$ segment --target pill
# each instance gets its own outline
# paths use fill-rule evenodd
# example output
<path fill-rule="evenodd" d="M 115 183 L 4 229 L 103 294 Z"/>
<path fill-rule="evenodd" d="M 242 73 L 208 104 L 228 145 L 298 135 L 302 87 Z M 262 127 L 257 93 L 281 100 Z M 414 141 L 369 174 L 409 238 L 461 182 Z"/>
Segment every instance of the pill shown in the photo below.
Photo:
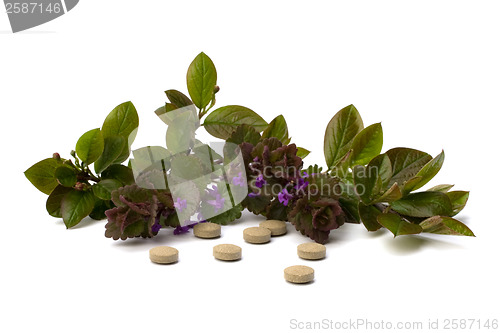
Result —
<path fill-rule="evenodd" d="M 241 259 L 242 253 L 242 249 L 238 246 L 231 244 L 220 244 L 213 247 L 213 256 L 217 259 L 227 261 L 232 261 L 236 260 Z"/>
<path fill-rule="evenodd" d="M 178 261 L 178 250 L 172 247 L 166 246 L 160 246 L 150 249 L 149 254 L 150 260 L 155 263 L 162 264 L 167 264 L 174 263 Z"/>
<path fill-rule="evenodd" d="M 303 259 L 314 260 L 323 259 L 326 255 L 326 248 L 324 245 L 316 243 L 310 242 L 309 243 L 305 243 L 298 245 L 297 249 L 297 253 L 299 257 Z"/>
<path fill-rule="evenodd" d="M 249 227 L 251 228 L 246 228 L 243 232 L 243 237 L 246 242 L 256 244 L 260 244 L 270 242 L 271 232 L 269 229 L 260 227 Z"/>
<path fill-rule="evenodd" d="M 295 266 L 291 266 L 285 269 L 284 272 L 284 276 L 286 280 L 286 281 L 294 283 L 307 283 L 313 280 L 314 278 L 314 270 L 310 267 L 301 265 L 297 265 Z"/>
<path fill-rule="evenodd" d="M 194 234 L 196 237 L 209 239 L 219 237 L 221 234 L 221 226 L 217 224 L 209 222 L 205 222 L 207 223 L 200 223 L 195 225 L 193 229 L 194 230 Z"/>
<path fill-rule="evenodd" d="M 271 232 L 271 236 L 277 236 L 281 235 L 286 234 L 287 230 L 286 222 L 278 220 L 268 220 L 260 223 L 259 226 L 265 228 L 269 229 Z"/>

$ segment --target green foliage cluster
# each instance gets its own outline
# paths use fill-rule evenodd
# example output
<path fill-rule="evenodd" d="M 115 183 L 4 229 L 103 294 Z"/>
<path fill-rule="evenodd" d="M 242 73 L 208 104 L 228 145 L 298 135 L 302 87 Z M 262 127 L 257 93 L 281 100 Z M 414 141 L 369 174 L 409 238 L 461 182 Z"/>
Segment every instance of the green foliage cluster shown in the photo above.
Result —
<path fill-rule="evenodd" d="M 211 59 L 201 52 L 190 65 L 187 74 L 187 90 L 190 97 L 177 90 L 166 90 L 167 103 L 154 112 L 167 124 L 166 147 L 145 147 L 134 151 L 134 156 L 126 165 L 139 125 L 139 117 L 133 104 L 129 101 L 117 106 L 106 118 L 101 128 L 92 129 L 80 137 L 68 160 L 56 154 L 35 164 L 25 172 L 26 177 L 40 191 L 48 195 L 46 209 L 51 216 L 62 218 L 67 228 L 71 228 L 88 216 L 94 219 L 107 219 L 106 236 L 115 239 L 156 236 L 160 228 L 175 227 L 178 232 L 187 231 L 180 224 L 174 208 L 176 204 L 167 183 L 164 189 L 147 188 L 144 184 L 164 177 L 175 170 L 195 170 L 194 174 L 215 172 L 214 167 L 222 167 L 225 160 L 209 147 L 196 141 L 194 134 L 198 127 L 202 127 L 213 136 L 239 146 L 244 159 L 249 195 L 242 203 L 207 220 L 224 225 L 239 218 L 243 209 L 275 219 L 289 220 L 303 234 L 320 243 L 326 242 L 330 232 L 346 223 L 361 223 L 370 231 L 386 228 L 396 236 L 424 233 L 474 236 L 471 230 L 454 217 L 465 207 L 469 194 L 465 191 L 451 191 L 452 185 L 441 185 L 421 190 L 439 171 L 444 161 L 444 151 L 434 157 L 421 151 L 408 148 L 394 148 L 382 153 L 383 131 L 380 123 L 365 127 L 358 111 L 352 104 L 336 113 L 327 125 L 324 142 L 325 169 L 316 165 L 305 168 L 302 159 L 309 154 L 308 150 L 292 144 L 285 118 L 281 114 L 269 122 L 245 106 L 229 105 L 214 109 L 218 91 L 216 69 Z M 185 204 L 190 213 L 202 213 L 214 207 L 196 207 L 197 198 Z M 205 184 L 197 183 L 193 176 L 187 187 L 198 187 L 203 196 Z M 186 120 L 192 114 L 197 120 L 192 127 L 185 127 Z M 138 166 L 144 165 L 142 174 L 133 174 L 132 163 Z M 192 113 L 175 113 L 178 109 L 192 110 Z M 237 179 L 239 175 L 226 175 L 228 181 Z M 273 186 L 282 186 L 279 192 L 272 192 Z M 179 174 L 185 180 L 193 175 Z M 218 188 L 219 194 L 228 189 Z M 209 190 L 206 195 L 213 194 L 213 190 Z"/>

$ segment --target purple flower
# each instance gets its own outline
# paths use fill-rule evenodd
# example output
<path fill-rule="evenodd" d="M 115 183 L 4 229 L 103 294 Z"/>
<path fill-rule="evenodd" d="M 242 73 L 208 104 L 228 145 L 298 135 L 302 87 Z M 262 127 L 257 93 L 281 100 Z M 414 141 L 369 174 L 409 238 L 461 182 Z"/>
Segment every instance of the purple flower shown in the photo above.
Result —
<path fill-rule="evenodd" d="M 304 180 L 303 178 L 298 178 L 298 181 L 296 186 L 295 187 L 296 190 L 299 191 L 300 191 L 306 188 L 309 184 L 309 182 Z"/>
<path fill-rule="evenodd" d="M 255 181 L 255 186 L 259 187 L 257 188 L 262 188 L 263 186 L 263 185 L 267 184 L 267 183 L 262 174 L 259 174 L 259 177 L 258 175 Z"/>
<path fill-rule="evenodd" d="M 187 200 L 184 199 L 184 200 L 178 197 L 176 200 L 175 204 L 174 202 L 174 207 L 180 212 L 182 212 L 183 209 L 187 208 Z"/>
<path fill-rule="evenodd" d="M 253 198 L 257 197 L 260 195 L 258 193 L 250 192 L 248 195 L 248 197 Z"/>
<path fill-rule="evenodd" d="M 305 171 L 303 171 L 303 176 L 304 178 L 308 178 L 309 176 L 309 174 Z"/>
<path fill-rule="evenodd" d="M 152 232 L 154 233 L 158 233 L 161 228 L 162 228 L 160 224 L 158 223 L 156 223 L 152 225 Z"/>
<path fill-rule="evenodd" d="M 236 186 L 240 186 L 242 187 L 246 186 L 246 181 L 244 181 L 242 176 L 242 172 L 239 172 L 237 177 L 234 177 L 232 180 L 232 184 Z"/>
<path fill-rule="evenodd" d="M 290 199 L 294 198 L 293 197 L 287 190 L 285 187 L 278 195 L 278 198 L 279 202 L 286 206 L 288 205 Z"/>
<path fill-rule="evenodd" d="M 225 206 L 224 205 L 225 199 L 221 197 L 222 196 L 218 193 L 218 189 L 216 185 L 214 185 L 213 184 L 212 189 L 207 189 L 209 193 L 213 198 L 214 196 L 214 200 L 209 200 L 206 202 L 214 207 L 215 214 L 216 213 L 221 209 Z"/>

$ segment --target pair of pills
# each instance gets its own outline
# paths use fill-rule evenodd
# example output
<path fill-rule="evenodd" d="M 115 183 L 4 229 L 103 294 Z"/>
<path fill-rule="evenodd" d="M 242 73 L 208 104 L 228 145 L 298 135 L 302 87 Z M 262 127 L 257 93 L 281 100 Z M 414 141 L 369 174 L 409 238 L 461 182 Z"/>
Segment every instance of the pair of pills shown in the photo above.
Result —
<path fill-rule="evenodd" d="M 279 236 L 285 234 L 287 231 L 286 224 L 284 221 L 274 220 L 268 220 L 260 223 L 258 227 L 254 227 L 246 228 L 243 232 L 243 237 L 246 242 L 254 244 L 263 244 L 269 242 L 272 236 Z"/>
<path fill-rule="evenodd" d="M 299 284 L 308 283 L 314 280 L 314 269 L 308 266 L 300 265 L 297 265 L 288 267 L 284 271 L 284 277 L 286 281 Z M 324 245 L 315 243 L 304 243 L 297 246 L 297 253 L 300 258 L 308 260 L 316 260 L 323 259 L 326 255 L 326 248 Z"/>

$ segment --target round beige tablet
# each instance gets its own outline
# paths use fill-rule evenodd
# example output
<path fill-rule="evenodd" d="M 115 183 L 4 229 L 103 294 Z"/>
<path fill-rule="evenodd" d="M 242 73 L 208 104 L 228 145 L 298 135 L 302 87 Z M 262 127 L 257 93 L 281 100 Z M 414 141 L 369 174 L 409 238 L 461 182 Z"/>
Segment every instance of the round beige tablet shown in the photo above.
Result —
<path fill-rule="evenodd" d="M 310 267 L 301 265 L 297 265 L 295 266 L 291 266 L 285 269 L 284 271 L 284 275 L 285 279 L 289 282 L 296 283 L 306 283 L 310 282 L 315 279 L 314 278 L 314 270 Z"/>
<path fill-rule="evenodd" d="M 241 259 L 242 253 L 242 251 L 241 247 L 231 244 L 220 244 L 213 247 L 213 256 L 217 259 L 227 261 L 232 261 L 236 260 Z"/>
<path fill-rule="evenodd" d="M 151 248 L 149 252 L 150 260 L 155 263 L 162 264 L 169 264 L 174 263 L 178 261 L 178 250 L 172 247 L 166 246 L 157 246 L 159 247 Z"/>
<path fill-rule="evenodd" d="M 298 245 L 297 249 L 297 253 L 299 257 L 303 259 L 314 260 L 323 259 L 326 255 L 326 248 L 324 245 L 316 243 L 311 242 L 309 243 L 305 243 Z"/>
<path fill-rule="evenodd" d="M 265 228 L 269 229 L 271 232 L 271 236 L 277 236 L 281 235 L 286 234 L 287 230 L 286 222 L 278 220 L 268 220 L 260 223 L 259 226 Z"/>
<path fill-rule="evenodd" d="M 206 223 L 200 223 L 195 225 L 193 229 L 194 230 L 194 234 L 196 237 L 208 239 L 213 238 L 219 237 L 221 234 L 221 226 L 217 224 L 209 222 L 204 222 Z"/>
<path fill-rule="evenodd" d="M 260 244 L 270 242 L 271 232 L 269 229 L 260 227 L 249 227 L 251 228 L 246 228 L 243 232 L 243 237 L 246 242 L 256 244 Z"/>

